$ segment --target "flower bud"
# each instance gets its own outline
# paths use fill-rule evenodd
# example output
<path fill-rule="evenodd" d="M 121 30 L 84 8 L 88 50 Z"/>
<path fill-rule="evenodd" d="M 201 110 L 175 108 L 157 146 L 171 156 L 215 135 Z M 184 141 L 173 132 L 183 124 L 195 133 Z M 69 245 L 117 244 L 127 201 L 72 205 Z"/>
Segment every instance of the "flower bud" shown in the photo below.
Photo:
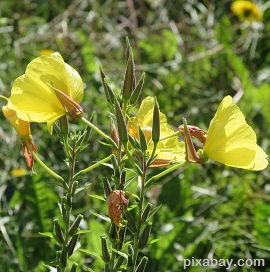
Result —
<path fill-rule="evenodd" d="M 130 230 L 133 234 L 137 232 L 137 229 L 136 224 L 133 217 L 131 213 L 127 210 L 125 213 L 125 216 L 127 220 L 128 224 L 128 226 Z"/>
<path fill-rule="evenodd" d="M 111 187 L 108 179 L 103 179 L 104 193 L 107 198 L 112 191 L 112 188 Z"/>
<path fill-rule="evenodd" d="M 79 214 L 71 226 L 69 230 L 69 235 L 72 236 L 75 234 L 78 229 L 80 223 L 83 218 L 83 215 L 80 214 L 80 216 Z"/>
<path fill-rule="evenodd" d="M 144 224 L 146 221 L 148 217 L 149 213 L 150 212 L 152 208 L 152 204 L 149 202 L 148 202 L 145 208 L 142 213 L 141 223 Z"/>
<path fill-rule="evenodd" d="M 130 244 L 129 243 L 127 247 L 128 249 L 128 261 L 127 265 L 130 267 L 133 267 L 133 258 L 134 250 L 132 245 Z"/>
<path fill-rule="evenodd" d="M 60 261 L 63 265 L 65 268 L 67 264 L 68 254 L 68 250 L 67 246 L 64 246 L 62 249 L 60 257 Z"/>
<path fill-rule="evenodd" d="M 68 257 L 72 255 L 74 252 L 74 250 L 80 235 L 76 235 L 74 236 L 70 239 L 70 240 L 68 244 Z"/>
<path fill-rule="evenodd" d="M 153 223 L 149 222 L 148 223 L 144 229 L 139 239 L 138 246 L 139 249 L 143 249 L 147 243 L 149 237 L 151 232 L 152 224 Z"/>
<path fill-rule="evenodd" d="M 50 86 L 54 91 L 58 99 L 64 108 L 65 110 L 69 115 L 72 121 L 74 122 L 83 115 L 83 110 L 81 106 L 74 100 L 63 92 L 57 89 L 50 85 Z"/>
<path fill-rule="evenodd" d="M 123 144 L 128 142 L 128 132 L 124 116 L 123 115 L 120 105 L 117 99 L 116 98 L 114 102 L 115 106 L 115 110 L 117 122 L 118 129 L 118 133 L 120 140 Z"/>
<path fill-rule="evenodd" d="M 117 241 L 116 249 L 119 250 L 121 250 L 122 249 L 125 238 L 126 231 L 126 227 L 123 227 L 119 229 L 119 239 Z"/>
<path fill-rule="evenodd" d="M 110 254 L 107 240 L 105 235 L 102 235 L 101 238 L 102 253 L 102 257 L 104 261 L 104 262 L 108 263 L 109 262 L 111 258 Z"/>
<path fill-rule="evenodd" d="M 147 141 L 144 133 L 140 126 L 139 125 L 139 129 L 140 143 L 141 149 L 142 151 L 146 151 L 147 149 Z"/>
<path fill-rule="evenodd" d="M 119 271 L 120 270 L 116 268 L 119 268 L 121 266 L 126 259 L 124 256 L 119 256 L 117 261 L 115 265 L 114 266 L 115 271 Z"/>
<path fill-rule="evenodd" d="M 143 256 L 135 271 L 136 272 L 144 272 L 145 270 L 146 265 L 148 261 L 148 258 L 145 256 Z"/>
<path fill-rule="evenodd" d="M 64 241 L 64 236 L 58 221 L 58 219 L 56 219 L 54 220 L 54 224 L 55 234 L 57 239 L 59 243 L 63 243 Z"/>
<path fill-rule="evenodd" d="M 156 99 L 155 98 L 155 103 L 153 112 L 153 116 L 152 131 L 152 139 L 155 145 L 156 144 L 157 144 L 160 138 L 160 121 L 159 110 L 159 106 Z"/>
<path fill-rule="evenodd" d="M 144 82 L 145 77 L 145 73 L 143 73 L 141 77 L 132 94 L 130 99 L 130 103 L 131 105 L 136 103 L 141 92 Z"/>
<path fill-rule="evenodd" d="M 123 86 L 122 91 L 122 95 L 124 100 L 129 100 L 133 91 L 133 89 L 135 85 L 135 68 L 133 55 L 131 47 L 129 43 L 128 42 L 127 49 L 127 55 L 126 68 Z"/>

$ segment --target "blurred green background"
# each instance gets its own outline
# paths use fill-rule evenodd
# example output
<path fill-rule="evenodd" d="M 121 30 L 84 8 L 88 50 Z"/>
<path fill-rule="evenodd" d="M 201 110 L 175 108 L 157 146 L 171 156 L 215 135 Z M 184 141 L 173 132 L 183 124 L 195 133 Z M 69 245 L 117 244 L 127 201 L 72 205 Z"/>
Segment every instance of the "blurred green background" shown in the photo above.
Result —
<path fill-rule="evenodd" d="M 167 115 L 169 124 L 177 128 L 186 116 L 188 123 L 206 129 L 221 99 L 226 95 L 233 96 L 244 113 L 248 123 L 257 131 L 258 143 L 269 153 L 270 117 L 269 111 L 270 99 L 270 1 L 257 1 L 264 14 L 261 22 L 244 22 L 232 13 L 230 8 L 232 1 L 164 0 L 90 1 L 60 1 L 2 0 L 0 4 L 0 94 L 8 97 L 14 79 L 24 73 L 27 64 L 46 49 L 60 52 L 67 63 L 77 69 L 85 84 L 85 95 L 82 105 L 88 118 L 95 109 L 97 114 L 95 124 L 109 134 L 109 108 L 101 85 L 98 67 L 102 66 L 112 87 L 119 91 L 123 79 L 125 59 L 125 37 L 129 38 L 134 53 L 138 79 L 145 70 L 146 81 L 141 100 L 148 95 L 157 97 L 161 111 Z M 211 162 L 203 166 L 194 165 L 185 170 L 181 169 L 164 178 L 169 183 L 153 188 L 147 196 L 154 205 L 163 205 L 154 218 L 153 230 L 150 239 L 164 237 L 161 241 L 149 246 L 147 271 L 182 271 L 183 258 L 250 259 L 263 258 L 270 261 L 270 200 L 269 167 L 260 173 L 230 168 Z M 1 113 L 0 140 L 1 156 L 0 197 L 0 271 L 48 271 L 42 264 L 53 260 L 57 247 L 49 239 L 39 236 L 38 232 L 51 231 L 53 219 L 58 215 L 58 203 L 61 190 L 49 184 L 50 177 L 36 164 L 34 176 L 28 173 L 17 176 L 13 169 L 27 169 L 21 153 L 21 144 L 15 132 Z M 100 254 L 100 234 L 106 232 L 109 225 L 90 214 L 90 210 L 107 215 L 105 202 L 89 198 L 88 194 L 102 194 L 102 180 L 112 174 L 110 168 L 103 167 L 89 173 L 84 182 L 90 186 L 76 197 L 74 214 L 84 213 L 82 228 L 91 228 L 93 233 L 82 236 L 81 247 Z M 49 135 L 45 124 L 32 124 L 32 136 L 42 159 L 57 172 L 65 177 L 67 168 L 64 162 L 64 152 L 58 152 L 62 148 L 55 134 Z M 79 155 L 78 170 L 108 155 L 110 151 L 99 143 L 97 135 L 93 133 L 87 149 Z M 98 258 L 78 252 L 71 257 L 77 262 L 98 271 L 102 271 L 102 264 Z M 216 268 L 190 267 L 188 271 L 226 271 L 225 267 Z M 270 271 L 267 267 L 243 267 L 240 271 Z M 71 126 L 77 130 L 83 130 L 82 124 L 76 123 Z"/>

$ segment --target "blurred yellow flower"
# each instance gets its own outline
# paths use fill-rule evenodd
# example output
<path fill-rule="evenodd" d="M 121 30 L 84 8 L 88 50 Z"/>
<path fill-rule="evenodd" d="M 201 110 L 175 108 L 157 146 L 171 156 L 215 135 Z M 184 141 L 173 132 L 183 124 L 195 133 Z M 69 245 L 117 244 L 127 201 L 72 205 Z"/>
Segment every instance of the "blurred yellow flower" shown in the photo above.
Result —
<path fill-rule="evenodd" d="M 28 173 L 26 169 L 22 168 L 14 168 L 16 169 L 12 169 L 10 173 L 11 175 L 11 176 L 15 177 L 19 177 L 24 176 Z"/>
<path fill-rule="evenodd" d="M 249 22 L 258 21 L 262 21 L 263 17 L 263 13 L 258 6 L 254 3 L 250 1 L 234 1 L 231 6 L 231 9 L 233 13 L 237 16 L 240 21 L 245 21 Z"/>
<path fill-rule="evenodd" d="M 185 151 L 184 142 L 179 142 L 177 135 L 171 137 L 167 137 L 174 134 L 174 130 L 167 123 L 167 119 L 165 115 L 160 112 L 160 140 L 157 146 L 156 153 L 157 157 L 150 167 L 156 167 L 161 166 L 168 165 L 174 162 L 185 162 Z M 148 143 L 148 147 L 147 152 L 151 154 L 154 146 L 151 140 L 152 136 L 152 131 L 153 111 L 155 102 L 153 97 L 146 97 L 142 102 L 138 112 L 135 117 L 131 118 L 128 124 L 128 130 L 130 135 L 139 139 L 139 125 L 143 132 Z"/>
<path fill-rule="evenodd" d="M 208 130 L 205 144 L 203 148 L 203 153 L 209 158 L 229 166 L 252 170 L 262 170 L 268 166 L 267 154 L 257 144 L 257 139 L 254 130 L 247 124 L 243 114 L 237 105 L 233 103 L 232 98 L 233 97 L 227 96 L 222 100 L 214 117 L 211 122 Z"/>
<path fill-rule="evenodd" d="M 54 51 L 50 49 L 44 49 L 40 50 L 40 55 L 52 55 L 50 54 L 54 53 Z"/>
<path fill-rule="evenodd" d="M 38 57 L 29 63 L 24 74 L 16 79 L 12 87 L 11 96 L 8 103 L 8 108 L 16 111 L 17 114 L 20 119 L 31 122 L 47 122 L 49 132 L 52 133 L 53 125 L 54 121 L 63 116 L 67 112 L 73 116 L 80 115 L 80 112 L 76 113 L 76 111 L 80 111 L 82 110 L 78 104 L 82 100 L 84 92 L 82 79 L 76 70 L 64 62 L 62 57 L 57 51 L 49 56 L 45 55 Z"/>

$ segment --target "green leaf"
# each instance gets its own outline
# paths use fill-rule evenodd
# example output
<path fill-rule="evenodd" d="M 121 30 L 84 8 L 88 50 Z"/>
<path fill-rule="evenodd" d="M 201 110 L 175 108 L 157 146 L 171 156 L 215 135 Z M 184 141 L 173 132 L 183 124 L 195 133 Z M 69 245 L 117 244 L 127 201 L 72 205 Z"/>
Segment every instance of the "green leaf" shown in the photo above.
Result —
<path fill-rule="evenodd" d="M 88 194 L 88 196 L 90 196 L 92 198 L 98 199 L 106 202 L 106 199 L 102 196 L 96 195 L 92 195 Z"/>
<path fill-rule="evenodd" d="M 98 253 L 90 251 L 91 250 L 87 250 L 85 249 L 79 248 L 78 251 L 80 251 L 88 255 L 94 256 L 98 258 L 102 258 L 101 257 Z"/>
<path fill-rule="evenodd" d="M 110 223 L 111 222 L 110 218 L 104 215 L 101 215 L 96 213 L 92 211 L 90 211 L 91 213 L 92 214 L 101 219 L 106 221 Z"/>
<path fill-rule="evenodd" d="M 37 232 L 42 236 L 48 237 L 54 239 L 54 236 L 52 232 Z"/>

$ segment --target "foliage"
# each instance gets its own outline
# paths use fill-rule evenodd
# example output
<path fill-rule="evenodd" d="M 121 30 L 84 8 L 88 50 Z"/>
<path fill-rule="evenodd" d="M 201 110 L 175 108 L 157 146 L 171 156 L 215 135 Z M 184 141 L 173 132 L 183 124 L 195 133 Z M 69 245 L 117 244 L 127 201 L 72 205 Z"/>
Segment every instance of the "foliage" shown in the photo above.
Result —
<path fill-rule="evenodd" d="M 256 130 L 259 145 L 269 154 L 269 100 L 269 75 L 270 43 L 268 39 L 270 12 L 268 1 L 260 1 L 264 15 L 262 22 L 242 22 L 230 11 L 230 1 L 133 1 L 23 1 L 1 1 L 0 6 L 1 51 L 0 80 L 0 94 L 8 97 L 14 79 L 24 73 L 26 65 L 33 59 L 39 56 L 41 50 L 48 49 L 60 52 L 64 59 L 80 73 L 85 86 L 85 95 L 81 105 L 85 112 L 85 119 L 89 120 L 95 111 L 94 124 L 110 136 L 110 120 L 108 112 L 112 112 L 112 108 L 105 98 L 99 67 L 104 69 L 109 86 L 120 96 L 125 66 L 125 37 L 129 37 L 136 63 L 137 81 L 146 73 L 142 94 L 137 102 L 138 107 L 146 96 L 156 96 L 160 108 L 167 117 L 168 123 L 177 128 L 185 117 L 189 123 L 206 129 L 222 98 L 227 95 L 233 96 L 244 113 L 249 124 Z M 163 185 L 154 186 L 147 192 L 145 204 L 150 201 L 153 205 L 151 220 L 153 224 L 147 247 L 143 252 L 148 258 L 147 271 L 180 271 L 185 258 L 217 258 L 240 259 L 261 258 L 270 259 L 269 167 L 260 173 L 230 168 L 213 162 L 203 165 L 193 165 L 186 169 L 182 167 L 162 178 Z M 20 146 L 19 140 L 2 114 L 0 132 L 1 158 L 0 197 L 1 201 L 0 232 L 0 271 L 49 271 L 43 264 L 53 261 L 59 246 L 50 238 L 54 220 L 58 218 L 60 227 L 64 227 L 59 209 L 63 189 L 54 185 L 46 172 L 36 163 L 33 170 L 38 174 L 12 175 L 12 169 L 26 169 L 24 158 L 19 154 Z M 84 175 L 78 186 L 84 189 L 74 196 L 72 222 L 82 213 L 81 229 L 91 231 L 80 235 L 81 250 L 77 250 L 71 257 L 72 261 L 78 263 L 81 271 L 101 271 L 103 267 L 101 240 L 101 235 L 108 235 L 109 222 L 102 220 L 108 218 L 107 204 L 99 198 L 104 195 L 103 186 L 108 176 L 110 187 L 116 183 L 117 175 L 107 163 Z M 65 154 L 58 151 L 63 148 L 56 134 L 49 135 L 46 124 L 32 124 L 32 135 L 40 157 L 45 160 L 48 166 L 67 180 Z M 103 144 L 104 139 L 92 131 L 88 141 L 77 156 L 76 172 L 108 156 L 108 146 Z M 84 133 L 84 123 L 79 121 L 70 125 L 72 131 L 76 131 L 78 137 Z M 137 211 L 136 200 L 131 200 L 133 206 L 128 210 L 134 218 Z M 126 181 L 133 181 L 134 172 L 126 172 Z M 136 184 L 129 182 L 128 191 L 136 192 Z M 132 240 L 132 231 L 127 231 L 126 238 Z M 128 254 L 128 244 L 124 244 L 123 253 Z M 159 173 L 159 169 L 152 169 L 151 176 Z M 247 267 L 245 271 L 257 271 L 260 269 Z M 198 267 L 190 267 L 188 271 L 198 271 Z M 120 259 L 121 253 L 114 252 Z M 270 271 L 267 266 L 263 271 Z"/>

